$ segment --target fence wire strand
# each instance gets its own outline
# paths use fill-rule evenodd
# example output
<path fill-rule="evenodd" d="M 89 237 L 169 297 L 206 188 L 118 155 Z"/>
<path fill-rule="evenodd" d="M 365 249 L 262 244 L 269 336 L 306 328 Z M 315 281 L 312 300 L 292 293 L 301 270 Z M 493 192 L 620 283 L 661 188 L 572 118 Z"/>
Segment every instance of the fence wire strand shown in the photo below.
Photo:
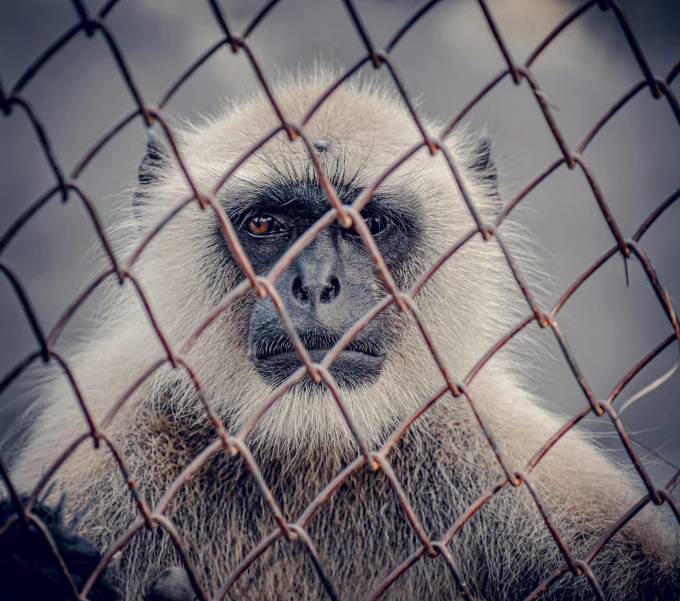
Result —
<path fill-rule="evenodd" d="M 71 0 L 78 20 L 54 41 L 24 70 L 7 92 L 0 82 L 0 110 L 7 118 L 19 110 L 28 118 L 55 182 L 0 234 L 0 255 L 35 214 L 59 197 L 64 203 L 79 199 L 87 212 L 110 263 L 67 308 L 49 333 L 42 331 L 29 297 L 15 272 L 0 262 L 0 271 L 9 282 L 25 314 L 38 346 L 0 380 L 0 394 L 35 361 L 56 361 L 67 376 L 90 430 L 76 438 L 48 469 L 26 501 L 19 496 L 1 459 L 0 474 L 17 514 L 0 529 L 0 537 L 18 520 L 37 527 L 52 551 L 67 582 L 79 601 L 86 601 L 89 591 L 118 552 L 144 527 L 160 527 L 168 533 L 186 568 L 199 599 L 208 599 L 182 543 L 180 534 L 163 512 L 176 494 L 211 457 L 225 449 L 242 458 L 271 511 L 272 532 L 245 556 L 212 599 L 221 600 L 255 560 L 279 539 L 304 546 L 330 599 L 339 599 L 306 528 L 310 519 L 352 475 L 363 467 L 384 472 L 421 546 L 394 569 L 370 595 L 369 600 L 381 598 L 391 585 L 425 556 L 442 558 L 464 599 L 473 597 L 447 546 L 462 527 L 503 488 L 526 486 L 564 558 L 564 564 L 538 585 L 525 601 L 534 600 L 568 574 L 587 579 L 596 598 L 605 599 L 599 583 L 589 564 L 623 526 L 648 504 L 668 504 L 680 523 L 680 509 L 672 494 L 680 479 L 680 470 L 663 488 L 657 488 L 634 449 L 613 403 L 634 376 L 680 337 L 680 325 L 671 301 L 641 243 L 642 236 L 680 196 L 680 187 L 653 210 L 630 239 L 625 237 L 611 211 L 583 152 L 616 113 L 646 88 L 655 100 L 665 99 L 680 125 L 680 104 L 670 85 L 680 72 L 680 59 L 663 78 L 653 72 L 618 0 L 588 0 L 562 19 L 521 64 L 513 58 L 486 0 L 477 2 L 505 65 L 437 135 L 427 132 L 390 56 L 394 49 L 420 19 L 441 4 L 440 0 L 425 1 L 395 32 L 382 50 L 375 46 L 353 0 L 341 0 L 366 53 L 324 91 L 298 124 L 289 121 L 279 105 L 248 39 L 281 0 L 266 2 L 238 36 L 216 0 L 207 0 L 222 37 L 179 74 L 154 105 L 145 102 L 106 20 L 119 1 L 109 0 L 96 12 L 90 12 L 81 0 Z M 588 404 L 548 439 L 522 470 L 513 472 L 508 466 L 489 426 L 484 421 L 468 386 L 487 361 L 532 322 L 551 329 Z M 411 504 L 387 456 L 413 423 L 446 393 L 466 398 L 504 474 L 456 520 L 439 540 L 431 539 Z M 361 329 L 392 304 L 413 316 L 445 383 L 393 432 L 379 450 L 371 453 L 355 426 L 328 368 Z M 490 348 L 461 382 L 453 381 L 413 300 L 422 287 L 446 261 L 477 235 L 500 246 L 528 306 L 527 316 Z M 583 373 L 556 318 L 569 298 L 609 260 L 617 256 L 638 258 L 673 331 L 623 376 L 605 401 L 598 401 Z M 242 155 L 207 195 L 201 195 L 184 163 L 163 112 L 166 103 L 223 47 L 245 55 L 280 123 Z M 498 229 L 512 210 L 535 188 L 562 166 L 582 170 L 614 242 L 566 291 L 547 313 L 538 306 Z M 601 536 L 583 557 L 575 557 L 555 527 L 530 474 L 553 446 L 590 413 L 611 421 L 647 493 Z M 543 169 L 508 203 L 492 223 L 484 223 L 465 188 L 457 164 L 442 143 L 469 111 L 507 77 L 517 86 L 528 84 L 562 157 Z M 303 364 L 275 389 L 249 423 L 234 436 L 229 436 L 187 357 L 192 346 L 214 319 L 250 290 L 272 298 L 282 324 Z M 359 455 L 327 484 L 295 521 L 287 522 L 248 446 L 247 439 L 258 421 L 293 384 L 307 376 L 328 386 L 358 446 Z M 423 147 L 433 155 L 441 152 L 475 223 L 408 291 L 400 291 L 359 213 L 382 181 Z M 390 165 L 352 204 L 344 206 L 321 164 L 304 127 L 333 92 L 368 63 L 389 73 L 422 139 Z M 291 140 L 302 139 L 329 202 L 329 210 L 285 252 L 266 276 L 257 276 L 223 208 L 216 200 L 217 193 L 248 158 L 281 131 Z M 193 202 L 216 213 L 227 244 L 246 278 L 229 292 L 179 350 L 173 349 L 157 322 L 133 269 L 143 249 L 173 218 Z M 334 221 L 353 228 L 364 241 L 389 294 L 352 326 L 318 364 L 314 363 L 300 340 L 273 283 L 300 252 Z M 93 158 L 120 132 L 138 117 L 146 129 L 158 121 L 192 192 L 152 227 L 132 255 L 125 260 L 117 258 L 89 194 L 78 180 Z M 131 281 L 167 356 L 149 367 L 97 424 L 66 360 L 53 349 L 60 333 L 90 295 L 112 276 L 121 284 Z M 117 413 L 140 386 L 166 363 L 189 374 L 217 437 L 185 467 L 153 508 L 146 505 L 116 443 L 107 432 Z M 88 439 L 109 449 L 125 480 L 141 517 L 105 552 L 99 564 L 79 591 L 46 526 L 32 509 L 59 467 Z M 572 151 L 567 144 L 531 66 L 564 30 L 595 8 L 610 14 L 622 30 L 642 77 L 612 105 Z M 23 91 L 55 56 L 80 35 L 102 37 L 135 106 L 96 140 L 68 174 L 60 165 L 45 127 Z"/>

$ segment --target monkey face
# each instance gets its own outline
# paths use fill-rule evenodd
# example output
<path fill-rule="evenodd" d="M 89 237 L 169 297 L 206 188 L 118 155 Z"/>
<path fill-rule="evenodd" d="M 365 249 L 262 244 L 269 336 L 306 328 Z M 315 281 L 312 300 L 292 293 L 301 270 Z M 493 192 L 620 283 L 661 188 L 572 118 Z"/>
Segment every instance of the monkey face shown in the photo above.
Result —
<path fill-rule="evenodd" d="M 150 148 L 142 167 L 136 195 L 139 231 L 165 223 L 134 267 L 157 320 L 174 349 L 192 341 L 188 358 L 203 386 L 203 391 L 234 433 L 246 425 L 301 362 L 279 316 L 282 308 L 312 361 L 318 364 L 348 330 L 391 295 L 359 233 L 333 219 L 298 251 L 272 281 L 277 294 L 260 297 L 242 285 L 247 277 L 224 235 L 225 221 L 229 221 L 255 274 L 266 276 L 289 249 L 332 209 L 311 155 L 311 150 L 341 202 L 348 205 L 380 181 L 360 211 L 380 255 L 399 290 L 411 297 L 452 377 L 462 379 L 513 318 L 513 302 L 497 308 L 512 280 L 498 244 L 473 237 L 449 259 L 447 253 L 476 226 L 444 156 L 431 156 L 401 102 L 360 83 L 349 83 L 332 94 L 304 126 L 314 149 L 275 130 L 278 123 L 265 97 L 246 98 L 178 136 L 177 145 L 185 165 L 199 191 L 210 195 L 222 214 L 189 201 L 181 211 L 169 213 L 193 192 L 169 149 Z M 443 379 L 417 320 L 391 303 L 367 321 L 328 367 L 354 424 L 368 442 L 377 444 L 394 426 L 413 413 L 426 397 L 442 386 Z M 332 392 L 325 383 L 315 384 L 306 376 L 290 387 L 259 417 L 253 436 L 288 447 L 332 442 L 335 449 L 354 442 Z M 445 141 L 477 210 L 485 219 L 497 209 L 487 138 L 460 136 Z M 329 83 L 328 73 L 317 80 L 277 88 L 276 97 L 285 115 L 299 121 Z M 192 380 L 176 370 L 158 375 L 157 388 L 171 387 L 174 413 L 204 415 Z M 410 159 L 391 169 L 396 158 L 410 151 Z M 441 124 L 425 122 L 429 131 L 437 132 Z M 131 250 L 140 242 L 132 238 Z"/>
<path fill-rule="evenodd" d="M 297 334 L 315 362 L 320 362 L 326 353 L 342 336 L 351 327 L 387 293 L 362 239 L 352 228 L 345 229 L 336 223 L 324 230 L 299 254 L 274 284 L 289 315 Z M 328 210 L 328 202 L 321 186 L 316 181 L 297 181 L 280 183 L 266 188 L 231 215 L 243 246 L 258 274 L 266 274 L 286 250 L 319 218 Z M 331 373 L 340 386 L 353 388 L 372 385 L 380 376 L 387 356 L 398 333 L 392 312 L 380 314 L 358 333 L 332 364 Z M 248 325 L 248 352 L 259 375 L 270 385 L 278 385 L 302 364 L 284 330 L 272 299 L 268 296 L 255 304 Z M 389 258 L 390 267 L 399 273 L 417 244 L 418 216 L 404 201 L 377 194 L 363 209 L 364 219 L 382 255 Z M 336 182 L 342 202 L 351 203 L 362 190 L 344 182 Z M 300 386 L 311 386 L 311 380 L 305 379 Z"/>

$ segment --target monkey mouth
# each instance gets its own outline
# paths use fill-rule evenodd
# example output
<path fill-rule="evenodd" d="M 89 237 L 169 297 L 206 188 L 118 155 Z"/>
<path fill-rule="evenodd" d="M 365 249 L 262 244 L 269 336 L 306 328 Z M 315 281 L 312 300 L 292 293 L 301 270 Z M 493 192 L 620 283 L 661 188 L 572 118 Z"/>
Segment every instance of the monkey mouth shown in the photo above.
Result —
<path fill-rule="evenodd" d="M 372 384 L 378 379 L 383 367 L 385 356 L 381 348 L 370 340 L 361 339 L 351 341 L 336 357 L 329 369 L 332 376 L 341 387 L 355 388 Z M 262 340 L 258 341 L 252 354 L 252 361 L 259 374 L 268 384 L 276 386 L 281 383 L 302 365 L 293 345 L 286 336 L 284 341 L 280 338 L 273 340 Z M 304 335 L 299 337 L 308 352 L 311 360 L 315 363 L 321 362 L 339 338 L 322 337 L 311 335 Z M 315 384 L 306 376 L 298 385 L 307 387 Z"/>
<path fill-rule="evenodd" d="M 295 347 L 285 334 L 284 336 L 272 339 L 265 339 L 257 341 L 253 354 L 253 359 L 261 359 L 295 352 Z M 310 354 L 315 353 L 322 358 L 338 341 L 340 337 L 314 335 L 301 335 L 300 339 L 303 345 Z M 341 352 L 350 352 L 360 353 L 372 357 L 381 357 L 383 354 L 380 348 L 370 340 L 352 339 Z"/>

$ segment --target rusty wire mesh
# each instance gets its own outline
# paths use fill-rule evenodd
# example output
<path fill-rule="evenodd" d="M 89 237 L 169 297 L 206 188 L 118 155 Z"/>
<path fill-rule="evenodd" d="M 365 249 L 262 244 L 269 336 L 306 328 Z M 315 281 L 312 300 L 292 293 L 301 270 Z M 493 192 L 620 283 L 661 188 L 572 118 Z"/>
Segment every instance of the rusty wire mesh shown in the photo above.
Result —
<path fill-rule="evenodd" d="M 679 60 L 665 77 L 654 75 L 618 0 L 590 0 L 580 5 L 555 26 L 522 64 L 514 60 L 485 0 L 477 0 L 506 66 L 469 101 L 437 136 L 425 130 L 389 54 L 422 16 L 434 9 L 440 0 L 425 1 L 395 33 L 382 50 L 375 47 L 352 0 L 342 1 L 362 41 L 366 53 L 321 95 L 299 123 L 290 122 L 280 109 L 247 39 L 280 0 L 270 0 L 252 19 L 240 35 L 233 32 L 217 0 L 207 0 L 223 36 L 181 73 L 154 106 L 144 102 L 106 20 L 118 0 L 109 0 L 93 15 L 80 0 L 71 0 L 79 19 L 34 60 L 7 92 L 0 86 L 0 109 L 6 117 L 21 109 L 30 121 L 53 174 L 56 183 L 30 205 L 0 236 L 0 254 L 36 212 L 58 196 L 65 202 L 74 193 L 85 206 L 111 264 L 71 304 L 48 334 L 42 330 L 18 277 L 2 262 L 0 268 L 16 293 L 39 347 L 24 358 L 0 381 L 0 394 L 34 361 L 57 361 L 67 376 L 89 425 L 89 432 L 81 435 L 55 460 L 26 502 L 15 490 L 5 465 L 0 460 L 0 473 L 17 513 L 0 530 L 1 537 L 17 519 L 34 524 L 46 539 L 77 599 L 83 600 L 116 553 L 142 528 L 158 525 L 168 533 L 183 560 L 199 598 L 207 597 L 182 545 L 179 533 L 163 513 L 173 497 L 199 467 L 224 448 L 242 456 L 269 506 L 275 523 L 271 532 L 233 571 L 214 598 L 221 599 L 255 559 L 278 539 L 302 540 L 330 598 L 338 598 L 306 529 L 307 522 L 350 476 L 363 467 L 384 472 L 422 546 L 393 570 L 369 598 L 378 599 L 407 570 L 426 555 L 443 558 L 466 600 L 472 596 L 447 547 L 466 522 L 505 486 L 526 486 L 564 557 L 564 564 L 536 587 L 526 600 L 536 599 L 567 573 L 587 578 L 597 598 L 605 599 L 590 563 L 615 534 L 646 505 L 667 503 L 680 523 L 680 507 L 671 494 L 680 480 L 680 471 L 661 489 L 655 487 L 612 403 L 634 376 L 676 340 L 680 341 L 680 324 L 667 293 L 639 241 L 651 226 L 680 196 L 680 188 L 654 209 L 629 239 L 623 235 L 582 152 L 617 112 L 645 89 L 656 99 L 665 99 L 680 124 L 680 104 L 670 86 L 680 72 Z M 538 449 L 524 469 L 515 473 L 508 467 L 467 386 L 495 353 L 533 321 L 552 330 L 588 404 Z M 387 458 L 391 450 L 414 422 L 448 391 L 456 397 L 465 394 L 505 475 L 456 520 L 441 539 L 432 541 L 412 508 Z M 392 303 L 413 315 L 446 383 L 394 431 L 378 452 L 371 452 L 352 422 L 328 370 L 333 361 L 361 328 Z M 495 237 L 530 308 L 527 316 L 488 350 L 462 382 L 452 381 L 429 335 L 413 298 L 439 267 L 478 233 L 486 240 Z M 245 53 L 278 118 L 280 124 L 252 146 L 221 178 L 210 194 L 202 194 L 193 183 L 163 113 L 163 107 L 188 78 L 224 45 L 234 53 Z M 540 309 L 497 230 L 505 218 L 531 191 L 562 165 L 582 170 L 616 243 L 571 284 L 550 311 Z M 619 254 L 625 259 L 634 255 L 640 262 L 671 325 L 672 332 L 624 375 L 605 401 L 598 401 L 581 371 L 556 318 L 569 297 L 612 257 Z M 574 557 L 552 522 L 530 477 L 533 469 L 560 438 L 590 413 L 610 418 L 647 492 L 602 535 L 584 557 Z M 508 203 L 492 223 L 483 223 L 462 183 L 457 166 L 441 142 L 477 103 L 506 77 L 518 85 L 526 79 L 562 156 L 539 174 Z M 283 325 L 303 365 L 273 392 L 256 415 L 236 436 L 229 436 L 186 358 L 193 343 L 217 316 L 248 290 L 271 296 Z M 295 521 L 286 522 L 245 441 L 259 419 L 292 385 L 306 376 L 327 384 L 359 447 L 359 456 L 334 477 Z M 476 225 L 426 271 L 408 292 L 398 289 L 359 213 L 382 181 L 424 146 L 433 155 L 442 152 Z M 158 325 L 132 269 L 142 250 L 173 216 L 193 202 L 218 214 L 223 234 L 246 278 L 232 289 L 180 349 L 172 349 Z M 423 139 L 400 157 L 349 205 L 343 205 L 322 167 L 304 127 L 324 101 L 347 79 L 367 64 L 388 70 Z M 284 131 L 290 140 L 302 139 L 332 208 L 287 250 L 267 276 L 257 276 L 215 195 L 239 167 L 267 141 Z M 335 221 L 355 229 L 368 247 L 389 294 L 353 325 L 319 363 L 312 363 L 273 284 L 294 258 L 319 232 Z M 138 116 L 146 127 L 158 120 L 194 195 L 175 206 L 148 234 L 128 259 L 116 258 L 90 197 L 77 180 L 94 157 L 113 137 Z M 79 307 L 107 278 L 132 281 L 167 355 L 154 364 L 120 397 L 100 424 L 96 424 L 65 360 L 53 349 L 58 336 Z M 165 363 L 188 370 L 217 435 L 214 441 L 188 464 L 153 509 L 146 504 L 107 430 L 121 408 L 139 386 Z M 141 517 L 106 552 L 82 589 L 78 590 L 44 522 L 32 511 L 41 492 L 64 461 L 87 439 L 107 444 L 127 481 Z M 573 151 L 568 147 L 530 66 L 563 31 L 589 11 L 598 9 L 607 12 L 619 23 L 643 77 L 614 103 Z M 64 173 L 52 149 L 49 135 L 22 92 L 49 60 L 78 35 L 102 35 L 136 107 L 96 140 L 70 173 Z"/>

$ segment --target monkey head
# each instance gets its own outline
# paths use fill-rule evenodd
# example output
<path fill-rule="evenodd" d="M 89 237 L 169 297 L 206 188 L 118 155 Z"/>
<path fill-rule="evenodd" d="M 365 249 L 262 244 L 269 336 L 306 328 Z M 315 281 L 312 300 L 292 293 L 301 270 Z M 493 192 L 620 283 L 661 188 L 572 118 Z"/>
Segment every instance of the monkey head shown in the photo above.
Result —
<path fill-rule="evenodd" d="M 453 377 L 463 377 L 513 319 L 510 270 L 496 241 L 483 241 L 478 233 L 446 260 L 446 253 L 476 225 L 445 156 L 440 152 L 432 156 L 425 146 L 412 151 L 423 139 L 400 97 L 383 85 L 349 81 L 330 94 L 305 125 L 310 148 L 300 138 L 291 142 L 284 131 L 271 135 L 280 122 L 266 97 L 255 95 L 240 98 L 199 123 L 178 128 L 176 142 L 180 157 L 200 192 L 206 193 L 230 173 L 214 198 L 220 210 L 202 209 L 196 201 L 173 211 L 192 191 L 181 166 L 160 134 L 153 138 L 141 167 L 132 230 L 145 235 L 162 220 L 165 224 L 144 250 L 134 267 L 159 323 L 176 349 L 211 315 L 215 317 L 193 342 L 187 360 L 204 386 L 207 397 L 234 432 L 247 423 L 277 387 L 302 365 L 278 314 L 281 305 L 314 363 L 320 362 L 342 335 L 389 294 L 374 257 L 381 256 L 399 289 L 408 292 L 435 263 L 439 265 L 414 298 L 431 337 Z M 414 317 L 387 303 L 340 352 L 330 368 L 336 391 L 368 444 L 376 444 L 444 382 Z M 260 418 L 252 437 L 285 444 L 353 444 L 334 395 L 323 382 L 315 383 L 307 376 L 299 378 Z M 488 137 L 457 133 L 446 138 L 446 149 L 479 214 L 487 221 L 498 212 L 499 203 Z M 372 253 L 355 227 L 345 227 L 332 217 L 316 237 L 303 238 L 311 226 L 328 215 L 332 207 L 309 151 L 314 153 L 342 203 L 351 204 L 380 177 L 380 183 L 360 211 L 376 245 Z M 286 119 L 298 123 L 333 80 L 332 74 L 319 69 L 314 75 L 281 83 L 273 93 Z M 223 302 L 246 277 L 224 235 L 227 218 L 256 275 L 278 269 L 274 295 L 258 296 L 253 290 Z M 190 378 L 169 370 L 157 374 L 155 386 L 173 386 L 173 410 L 178 414 L 204 415 Z M 281 270 L 276 265 L 296 240 L 300 248 Z M 389 166 L 410 151 L 410 157 L 383 177 Z M 442 125 L 424 120 L 425 127 L 435 136 Z M 139 244 L 139 236 L 131 236 L 130 249 Z"/>

